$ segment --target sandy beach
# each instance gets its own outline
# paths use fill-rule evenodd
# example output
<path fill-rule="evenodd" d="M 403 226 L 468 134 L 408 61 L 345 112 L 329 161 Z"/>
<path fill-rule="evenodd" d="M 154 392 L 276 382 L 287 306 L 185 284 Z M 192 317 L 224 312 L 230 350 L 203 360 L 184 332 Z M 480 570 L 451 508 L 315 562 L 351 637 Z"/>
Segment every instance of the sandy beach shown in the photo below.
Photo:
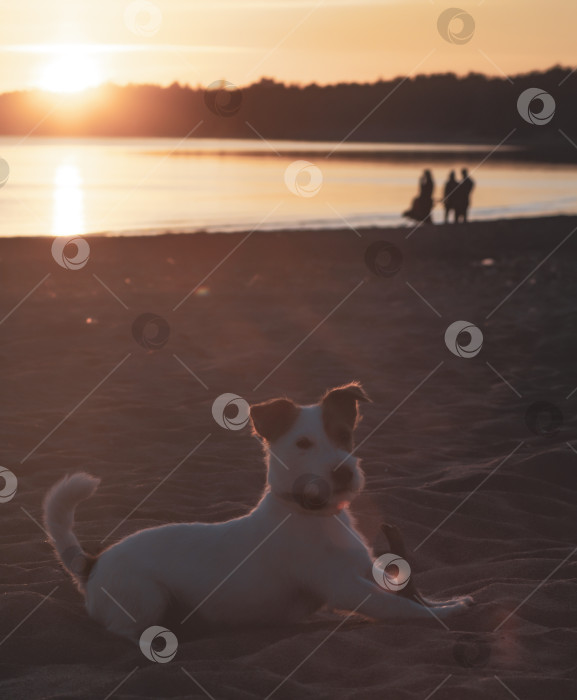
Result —
<path fill-rule="evenodd" d="M 422 227 L 407 238 L 410 229 L 123 237 L 89 237 L 89 262 L 77 271 L 58 266 L 51 253 L 52 237 L 0 239 L 0 294 L 2 466 L 18 476 L 18 493 L 0 506 L 2 555 L 0 572 L 0 697 L 12 700 L 144 698 L 426 700 L 575 698 L 577 665 L 577 452 L 577 315 L 577 216 Z M 77 533 L 88 550 L 95 551 L 140 528 L 175 521 L 217 521 L 245 514 L 256 502 L 266 480 L 260 446 L 247 429 L 227 431 L 214 422 L 210 407 L 217 396 L 230 391 L 251 403 L 285 394 L 300 403 L 312 403 L 329 387 L 359 379 L 374 402 L 364 407 L 358 436 L 367 489 L 351 507 L 361 529 L 380 554 L 386 549 L 379 527 L 384 518 L 400 527 L 411 552 L 414 580 L 430 596 L 473 595 L 477 605 L 447 625 L 384 624 L 326 614 L 287 628 L 238 631 L 205 637 L 180 638 L 177 656 L 168 664 L 152 664 L 137 648 L 101 629 L 85 615 L 82 598 L 56 561 L 41 528 L 41 501 L 47 489 L 64 474 L 83 469 L 103 479 L 96 496 L 79 507 Z M 482 350 L 473 358 L 450 353 L 444 338 L 448 326 L 462 319 L 482 331 Z M 162 317 L 170 334 L 154 350 L 134 338 L 133 321 L 146 312 Z M 379 276 L 366 265 L 366 250 L 377 241 L 389 241 L 403 259 Z"/>

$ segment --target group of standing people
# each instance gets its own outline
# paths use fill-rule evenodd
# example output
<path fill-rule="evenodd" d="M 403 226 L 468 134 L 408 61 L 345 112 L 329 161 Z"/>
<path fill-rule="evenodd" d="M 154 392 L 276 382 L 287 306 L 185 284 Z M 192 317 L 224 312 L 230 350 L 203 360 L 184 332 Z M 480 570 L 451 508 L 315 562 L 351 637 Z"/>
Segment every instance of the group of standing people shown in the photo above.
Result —
<path fill-rule="evenodd" d="M 471 194 L 475 185 L 466 168 L 461 170 L 462 178 L 459 182 L 456 178 L 455 170 L 451 171 L 444 189 L 444 196 L 440 203 L 444 204 L 445 212 L 445 223 L 449 222 L 451 211 L 453 215 L 453 223 L 466 223 L 470 206 Z M 431 172 L 428 168 L 423 174 L 419 182 L 419 193 L 413 201 L 410 209 L 402 214 L 406 217 L 422 223 L 432 223 L 431 214 L 434 204 L 433 196 L 435 185 Z"/>

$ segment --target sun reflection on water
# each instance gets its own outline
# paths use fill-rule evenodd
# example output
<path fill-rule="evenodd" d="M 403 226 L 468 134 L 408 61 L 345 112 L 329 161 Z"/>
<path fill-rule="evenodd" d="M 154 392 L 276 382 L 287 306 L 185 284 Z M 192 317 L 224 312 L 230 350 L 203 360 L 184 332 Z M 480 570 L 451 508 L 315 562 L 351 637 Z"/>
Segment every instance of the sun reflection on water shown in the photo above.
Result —
<path fill-rule="evenodd" d="M 57 167 L 54 173 L 52 235 L 57 236 L 63 236 L 82 235 L 85 231 L 84 201 L 83 180 L 80 170 L 75 164 L 65 163 Z"/>

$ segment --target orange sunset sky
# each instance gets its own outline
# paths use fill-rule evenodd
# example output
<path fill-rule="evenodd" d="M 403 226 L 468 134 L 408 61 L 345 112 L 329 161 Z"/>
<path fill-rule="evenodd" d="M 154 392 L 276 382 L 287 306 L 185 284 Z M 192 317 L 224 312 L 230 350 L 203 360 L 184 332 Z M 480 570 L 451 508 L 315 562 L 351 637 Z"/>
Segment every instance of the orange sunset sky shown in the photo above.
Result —
<path fill-rule="evenodd" d="M 206 85 L 223 78 L 241 86 L 266 76 L 288 82 L 310 82 L 367 81 L 404 75 L 450 71 L 463 74 L 473 70 L 496 76 L 543 69 L 559 63 L 565 66 L 577 65 L 575 34 L 577 3 L 572 0 L 495 0 L 455 1 L 458 7 L 470 13 L 475 21 L 475 35 L 466 45 L 453 45 L 442 38 L 436 29 L 440 12 L 455 4 L 438 0 L 164 0 L 127 2 L 120 0 L 6 0 L 1 2 L 0 43 L 0 92 L 37 87 L 58 91 L 75 91 L 104 82 L 169 84 L 175 82 Z"/>

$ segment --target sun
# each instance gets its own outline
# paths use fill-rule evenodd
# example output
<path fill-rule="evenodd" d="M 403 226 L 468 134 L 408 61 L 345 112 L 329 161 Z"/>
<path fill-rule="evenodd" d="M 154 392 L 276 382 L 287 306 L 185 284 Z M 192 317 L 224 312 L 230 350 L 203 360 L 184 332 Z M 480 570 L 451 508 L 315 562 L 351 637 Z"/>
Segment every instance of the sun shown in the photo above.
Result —
<path fill-rule="evenodd" d="M 90 57 L 80 52 L 67 52 L 51 60 L 42 67 L 38 84 L 39 88 L 46 91 L 61 93 L 72 93 L 79 92 L 98 85 L 102 82 L 102 75 L 96 62 Z"/>

